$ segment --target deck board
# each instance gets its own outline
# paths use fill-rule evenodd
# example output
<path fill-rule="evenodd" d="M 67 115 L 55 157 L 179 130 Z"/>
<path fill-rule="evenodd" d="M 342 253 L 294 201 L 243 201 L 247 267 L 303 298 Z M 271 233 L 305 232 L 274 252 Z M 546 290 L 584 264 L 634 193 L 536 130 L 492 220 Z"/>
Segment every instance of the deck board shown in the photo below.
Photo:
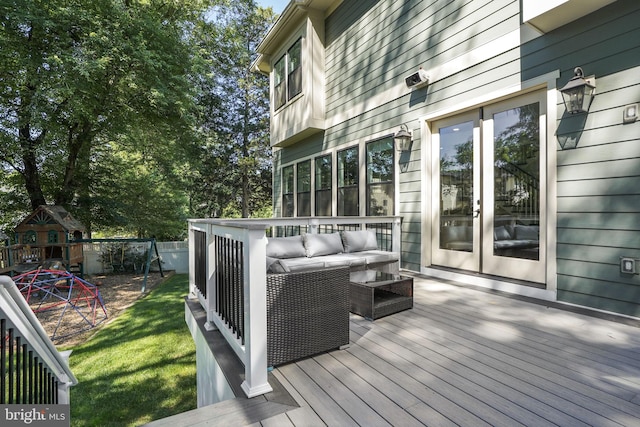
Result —
<path fill-rule="evenodd" d="M 278 370 L 292 385 L 295 390 L 302 398 L 304 402 L 298 402 L 300 406 L 310 406 L 327 425 L 355 425 L 353 419 L 335 402 L 330 394 L 331 388 L 325 391 L 298 366 L 300 362 L 279 367 Z"/>
<path fill-rule="evenodd" d="M 489 357 L 484 356 L 483 352 L 492 351 L 470 343 L 468 347 L 469 351 L 457 354 L 449 353 L 448 357 L 431 354 L 425 359 L 431 370 L 436 370 L 435 366 L 449 366 L 449 371 L 440 371 L 442 375 L 448 377 L 450 381 L 456 381 L 462 388 L 464 383 L 457 379 L 460 375 L 476 385 L 465 389 L 487 400 L 486 394 L 496 393 L 518 405 L 518 407 L 509 407 L 509 414 L 526 425 L 538 425 L 545 418 L 554 423 L 558 423 L 562 425 L 575 425 L 580 423 L 576 418 L 568 417 L 566 413 L 582 419 L 584 425 L 589 425 L 598 414 L 583 414 L 581 409 L 576 408 L 572 400 L 563 398 L 565 394 L 558 383 L 549 386 L 551 380 L 547 380 L 547 387 L 538 384 L 539 381 L 531 381 L 536 372 L 531 370 L 526 371 L 526 366 L 515 359 L 510 360 L 495 352 Z M 534 422 L 522 417 L 528 413 L 537 413 L 540 419 Z M 498 403 L 486 402 L 497 409 L 501 408 Z M 554 393 L 549 392 L 548 388 L 554 388 Z M 402 331 L 398 329 L 397 334 L 403 335 Z M 558 378 L 548 373 L 549 378 Z M 417 352 L 419 348 L 409 348 Z"/>
<path fill-rule="evenodd" d="M 366 425 L 389 426 L 391 425 L 371 407 L 366 402 L 362 397 L 353 392 L 351 388 L 354 384 L 354 378 L 351 376 L 345 379 L 348 384 L 347 386 L 337 378 L 338 373 L 326 369 L 320 362 L 323 358 L 323 354 L 317 358 L 304 360 L 298 364 L 312 380 L 328 394 L 335 402 L 339 406 L 350 415 L 356 425 Z"/>
<path fill-rule="evenodd" d="M 487 357 L 486 363 L 503 362 L 504 366 L 494 366 L 498 369 L 508 369 L 509 365 L 527 374 L 526 381 L 543 389 L 554 389 L 559 397 L 564 397 L 574 402 L 578 399 L 589 410 L 603 410 L 601 403 L 612 406 L 622 411 L 634 411 L 636 405 L 627 405 L 625 400 L 629 400 L 640 391 L 640 387 L 625 379 L 628 373 L 622 374 L 619 370 L 617 376 L 610 374 L 617 369 L 602 363 L 584 362 L 575 357 L 568 362 L 563 355 L 550 353 L 546 354 L 547 360 L 541 360 L 542 350 L 531 353 L 529 348 L 520 344 L 520 339 L 508 343 L 492 340 L 490 348 L 483 344 L 483 338 L 469 329 L 470 325 L 464 325 L 462 321 L 460 326 L 448 327 L 449 339 L 461 342 L 466 339 L 466 345 L 478 351 L 477 359 Z M 616 388 L 611 381 L 604 381 L 603 378 L 618 378 L 618 385 Z M 634 374 L 636 378 L 640 377 L 640 371 L 636 370 Z M 583 395 L 593 400 L 593 402 L 585 401 Z M 567 341 L 567 345 L 571 346 L 571 341 Z"/>
<path fill-rule="evenodd" d="M 499 295 L 416 277 L 414 309 L 370 322 L 354 314 L 351 318 L 351 344 L 349 348 L 277 368 L 290 387 L 310 389 L 304 394 L 305 401 L 327 425 L 406 425 L 406 420 L 414 420 L 421 425 L 491 425 L 636 426 L 640 417 L 640 328 Z M 373 406 L 381 419 L 363 416 Z M 398 421 L 393 417 L 401 410 L 411 417 Z M 335 407 L 342 418 L 343 424 L 335 423 Z M 306 374 L 291 376 L 298 368 Z M 296 419 L 294 425 L 305 425 L 304 420 Z M 300 384 L 312 380 L 313 386 Z"/>

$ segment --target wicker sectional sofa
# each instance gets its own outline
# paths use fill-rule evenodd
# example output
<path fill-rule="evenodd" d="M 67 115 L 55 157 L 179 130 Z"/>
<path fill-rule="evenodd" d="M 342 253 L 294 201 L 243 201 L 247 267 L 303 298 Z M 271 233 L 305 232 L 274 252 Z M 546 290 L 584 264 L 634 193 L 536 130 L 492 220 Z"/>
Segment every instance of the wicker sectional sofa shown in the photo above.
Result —
<path fill-rule="evenodd" d="M 367 230 L 325 234 L 310 234 L 290 237 L 270 238 L 267 245 L 267 357 L 269 366 L 275 366 L 344 346 L 349 345 L 349 314 L 351 305 L 349 294 L 349 271 L 377 268 L 386 269 L 391 272 L 398 272 L 399 258 L 397 253 L 378 250 L 375 232 Z"/>

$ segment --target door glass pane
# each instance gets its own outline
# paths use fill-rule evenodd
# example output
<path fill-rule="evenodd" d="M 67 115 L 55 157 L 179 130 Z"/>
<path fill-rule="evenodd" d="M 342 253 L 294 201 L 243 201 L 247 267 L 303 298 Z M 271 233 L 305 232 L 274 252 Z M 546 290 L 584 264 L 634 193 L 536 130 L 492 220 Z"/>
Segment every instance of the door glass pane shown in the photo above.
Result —
<path fill-rule="evenodd" d="M 473 122 L 471 121 L 439 129 L 440 143 L 440 198 L 440 249 L 445 249 L 469 252 L 473 252 L 473 217 L 474 213 L 473 194 Z"/>
<path fill-rule="evenodd" d="M 539 104 L 535 103 L 494 114 L 494 255 L 539 260 L 540 201 L 540 163 Z"/>

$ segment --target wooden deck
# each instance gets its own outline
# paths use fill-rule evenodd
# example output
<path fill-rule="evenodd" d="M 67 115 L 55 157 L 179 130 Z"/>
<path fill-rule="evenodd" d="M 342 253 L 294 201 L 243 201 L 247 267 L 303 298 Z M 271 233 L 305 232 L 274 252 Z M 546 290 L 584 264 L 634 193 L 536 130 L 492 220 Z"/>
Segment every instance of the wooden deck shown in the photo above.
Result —
<path fill-rule="evenodd" d="M 640 328 L 494 294 L 416 277 L 414 309 L 370 322 L 354 314 L 351 318 L 351 346 L 347 348 L 276 368 L 273 374 L 300 406 L 282 405 L 276 416 L 273 411 L 261 418 L 241 417 L 247 409 L 236 408 L 234 425 L 275 426 L 438 426 L 442 425 L 477 426 L 640 426 Z M 228 425 L 214 405 L 200 410 L 200 416 L 191 419 L 190 425 Z M 185 425 L 174 419 L 172 425 Z"/>

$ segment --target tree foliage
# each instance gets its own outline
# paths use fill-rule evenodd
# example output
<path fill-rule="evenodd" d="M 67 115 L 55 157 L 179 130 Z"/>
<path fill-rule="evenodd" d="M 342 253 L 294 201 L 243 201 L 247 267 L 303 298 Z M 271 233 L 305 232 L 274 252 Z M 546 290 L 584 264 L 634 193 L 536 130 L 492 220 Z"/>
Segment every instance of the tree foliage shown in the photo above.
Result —
<path fill-rule="evenodd" d="M 254 164 L 253 154 L 268 158 L 258 141 L 265 141 L 265 117 L 254 119 L 242 113 L 266 102 L 264 84 L 258 91 L 253 82 L 259 77 L 248 73 L 253 47 L 266 28 L 269 16 L 257 11 L 254 1 L 231 2 L 234 6 L 218 6 L 216 16 L 244 16 L 244 32 L 253 34 L 253 44 L 240 49 L 236 21 L 229 19 L 206 22 L 212 6 L 223 2 L 212 0 L 58 0 L 10 0 L 0 3 L 0 187 L 0 225 L 9 230 L 18 218 L 42 204 L 63 204 L 91 230 L 116 230 L 124 234 L 153 235 L 169 238 L 184 233 L 186 216 L 195 214 L 193 198 L 195 193 L 199 205 L 213 196 L 222 207 L 238 196 L 236 170 L 223 180 L 213 179 L 227 188 L 220 189 L 200 188 L 200 182 L 214 170 L 243 169 L 249 175 L 258 170 L 263 182 L 266 160 Z M 220 94 L 220 86 L 240 88 L 234 105 L 226 102 L 232 94 Z M 249 189 L 265 186 L 251 183 Z"/>
<path fill-rule="evenodd" d="M 192 196 L 195 211 L 201 216 L 211 217 L 222 216 L 237 216 L 248 217 L 271 212 L 271 163 L 269 139 L 269 78 L 250 71 L 258 43 L 274 19 L 272 10 L 257 7 L 254 0 L 240 0 L 215 8 L 208 22 L 204 22 L 196 30 L 201 50 L 205 52 L 204 78 L 199 79 L 198 102 L 202 109 L 201 129 L 204 143 L 200 147 L 201 166 L 195 175 Z"/>

